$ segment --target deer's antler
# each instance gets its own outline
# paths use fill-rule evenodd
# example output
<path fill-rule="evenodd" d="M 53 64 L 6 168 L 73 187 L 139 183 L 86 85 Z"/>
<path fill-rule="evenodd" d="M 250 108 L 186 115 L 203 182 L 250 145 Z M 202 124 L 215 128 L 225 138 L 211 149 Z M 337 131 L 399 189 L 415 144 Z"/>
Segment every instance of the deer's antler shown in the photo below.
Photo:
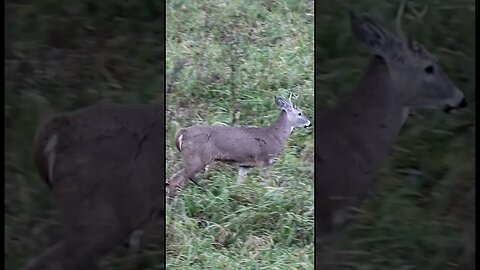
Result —
<path fill-rule="evenodd" d="M 408 3 L 407 6 L 409 10 L 410 11 L 412 12 L 417 22 L 420 23 L 422 22 L 423 18 L 426 14 L 428 11 L 428 4 L 426 4 L 422 10 L 420 12 L 415 9 L 411 3 Z"/>
<path fill-rule="evenodd" d="M 413 41 L 412 36 L 414 31 L 422 21 L 424 17 L 428 11 L 428 5 L 425 5 L 421 11 L 416 10 L 411 3 L 407 3 L 406 0 L 401 0 L 400 5 L 397 12 L 396 20 L 396 28 L 397 34 L 401 40 L 406 41 L 408 46 L 416 51 L 416 47 Z M 416 22 L 414 27 L 408 31 L 407 36 L 403 33 L 401 23 L 402 18 L 404 14 L 405 6 L 407 4 L 408 11 L 412 13 L 415 21 Z"/>
<path fill-rule="evenodd" d="M 414 25 L 409 31 L 407 35 L 407 43 L 410 49 L 414 50 L 415 51 L 418 49 L 414 41 L 413 42 L 413 37 L 418 28 L 421 24 L 423 22 L 423 18 L 426 14 L 428 10 L 428 5 L 425 5 L 421 11 L 420 12 L 415 9 L 411 3 L 408 3 L 407 6 L 409 11 L 413 14 L 414 20 Z"/>
<path fill-rule="evenodd" d="M 405 37 L 403 33 L 402 28 L 401 21 L 403 16 L 406 0 L 401 0 L 400 3 L 399 10 L 398 8 L 397 13 L 395 23 L 397 35 L 403 40 L 405 40 Z"/>

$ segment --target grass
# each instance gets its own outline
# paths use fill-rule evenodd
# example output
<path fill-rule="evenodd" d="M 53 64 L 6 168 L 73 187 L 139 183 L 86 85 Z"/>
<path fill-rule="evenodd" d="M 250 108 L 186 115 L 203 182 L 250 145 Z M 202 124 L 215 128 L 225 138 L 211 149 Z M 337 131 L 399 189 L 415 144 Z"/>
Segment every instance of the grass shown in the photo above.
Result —
<path fill-rule="evenodd" d="M 179 170 L 181 162 L 173 141 L 177 128 L 198 124 L 231 124 L 236 116 L 238 125 L 267 126 L 280 114 L 274 103 L 274 94 L 286 98 L 292 92 L 299 96 L 294 102 L 313 120 L 313 5 L 306 2 L 286 1 L 189 1 L 167 1 L 167 157 L 167 178 Z M 258 182 L 261 177 L 259 170 L 253 170 L 247 177 L 247 184 L 236 185 L 236 167 L 226 165 L 198 176 L 201 188 L 189 184 L 181 194 L 175 206 L 167 208 L 167 269 L 313 269 L 314 246 L 313 241 L 313 130 L 295 130 L 278 162 L 273 167 L 271 178 L 284 184 L 265 187 Z"/>
<path fill-rule="evenodd" d="M 373 196 L 365 202 L 354 224 L 345 233 L 344 237 L 333 244 L 332 255 L 321 262 L 321 269 L 475 269 L 475 139 L 475 52 L 474 1 L 415 1 L 418 10 L 425 3 L 429 2 L 429 11 L 417 31 L 415 38 L 439 58 L 441 65 L 449 76 L 464 93 L 470 105 L 466 111 L 459 115 L 447 115 L 440 111 L 417 111 L 406 123 L 388 160 L 375 182 Z M 350 31 L 348 9 L 368 14 L 378 22 L 393 30 L 397 1 L 368 1 L 342 1 L 318 2 L 316 16 L 316 63 L 315 80 L 318 87 L 315 96 L 317 110 L 332 107 L 341 98 L 348 94 L 360 77 L 367 62 L 367 54 L 354 39 Z M 408 28 L 412 21 L 404 18 L 404 29 Z"/>

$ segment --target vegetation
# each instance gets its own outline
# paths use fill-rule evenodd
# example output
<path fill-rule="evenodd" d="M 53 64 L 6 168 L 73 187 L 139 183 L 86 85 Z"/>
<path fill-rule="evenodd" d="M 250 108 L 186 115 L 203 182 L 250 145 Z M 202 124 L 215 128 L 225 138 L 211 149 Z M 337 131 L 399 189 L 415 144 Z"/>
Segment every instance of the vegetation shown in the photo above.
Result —
<path fill-rule="evenodd" d="M 236 118 L 236 125 L 267 126 L 280 114 L 274 103 L 274 95 L 286 98 L 292 92 L 299 97 L 292 100 L 313 120 L 313 3 L 290 1 L 230 1 L 214 0 L 208 1 L 167 1 L 167 144 L 166 153 L 168 178 L 181 168 L 180 156 L 172 141 L 178 128 L 198 124 L 231 124 Z M 200 187 L 189 184 L 179 197 L 174 206 L 167 208 L 167 269 L 313 269 L 314 244 L 313 189 L 313 129 L 293 131 L 283 154 L 273 167 L 270 178 L 279 184 L 263 187 L 259 182 L 263 176 L 258 169 L 248 174 L 245 185 L 235 185 L 237 167 L 225 165 L 196 176 Z"/>
<path fill-rule="evenodd" d="M 429 1 L 429 9 L 414 37 L 439 58 L 441 65 L 449 76 L 465 94 L 469 104 L 468 110 L 459 115 L 447 115 L 440 111 L 417 111 L 407 122 L 381 174 L 377 177 L 372 197 L 364 204 L 356 221 L 346 233 L 345 237 L 334 244 L 332 253 L 320 264 L 320 269 L 475 269 L 475 82 L 475 1 L 442 1 Z M 315 97 L 317 110 L 331 107 L 341 98 L 346 96 L 360 77 L 367 62 L 367 54 L 354 39 L 351 33 L 348 13 L 349 9 L 369 14 L 373 19 L 390 29 L 394 30 L 394 21 L 398 1 L 318 1 L 316 8 L 315 72 L 316 88 Z M 412 26 L 412 20 L 404 16 L 404 30 Z M 427 1 L 415 1 L 415 6 L 419 11 Z"/>

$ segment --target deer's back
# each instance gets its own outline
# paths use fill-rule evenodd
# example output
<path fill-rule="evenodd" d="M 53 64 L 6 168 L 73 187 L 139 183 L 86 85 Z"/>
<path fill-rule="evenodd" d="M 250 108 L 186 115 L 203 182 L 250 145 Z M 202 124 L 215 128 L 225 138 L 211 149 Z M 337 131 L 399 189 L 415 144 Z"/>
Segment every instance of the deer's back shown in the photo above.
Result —
<path fill-rule="evenodd" d="M 227 159 L 236 160 L 250 157 L 252 160 L 260 158 L 260 159 L 277 155 L 281 150 L 283 146 L 278 144 L 271 132 L 268 128 L 243 127 L 237 126 L 232 127 L 228 126 L 205 126 L 197 125 L 183 130 L 183 138 L 184 142 L 183 147 L 190 147 L 194 152 L 199 146 L 203 147 L 201 151 L 207 151 L 214 155 L 222 155 L 222 158 Z"/>

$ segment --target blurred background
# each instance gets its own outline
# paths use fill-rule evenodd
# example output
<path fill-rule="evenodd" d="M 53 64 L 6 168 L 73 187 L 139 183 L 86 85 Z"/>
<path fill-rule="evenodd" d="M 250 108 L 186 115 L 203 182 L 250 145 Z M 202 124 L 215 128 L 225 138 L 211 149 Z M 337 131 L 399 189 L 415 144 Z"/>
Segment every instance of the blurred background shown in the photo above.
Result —
<path fill-rule="evenodd" d="M 265 1 L 223 0 L 199 1 L 192 0 L 178 1 L 168 0 L 167 5 L 167 67 L 166 122 L 167 128 L 166 141 L 167 179 L 181 169 L 180 155 L 174 144 L 175 133 L 180 128 L 198 124 L 236 124 L 246 126 L 266 126 L 275 121 L 280 112 L 274 101 L 275 94 L 286 99 L 292 91 L 298 98 L 292 100 L 310 118 L 314 127 L 313 70 L 314 63 L 313 46 L 313 2 L 290 0 Z M 201 189 L 190 182 L 178 197 L 174 208 L 167 208 L 167 268 L 175 269 L 313 269 L 314 242 L 313 191 L 313 129 L 295 129 L 291 135 L 283 152 L 273 168 L 270 178 L 277 183 L 267 188 L 260 183 L 261 174 L 259 169 L 254 169 L 248 174 L 244 185 L 235 185 L 238 167 L 229 165 L 212 166 L 208 173 L 199 173 L 196 177 Z"/>
<path fill-rule="evenodd" d="M 34 0 L 30 1 L 6 1 L 5 54 L 5 244 L 5 269 L 17 269 L 25 264 L 28 259 L 39 254 L 59 239 L 59 225 L 56 220 L 56 208 L 53 204 L 51 192 L 37 174 L 33 164 L 32 148 L 34 135 L 39 125 L 53 113 L 68 111 L 90 105 L 100 101 L 134 104 L 139 103 L 163 104 L 165 79 L 164 78 L 165 26 L 164 6 L 161 1 L 148 0 L 130 1 L 111 1 Z M 125 248 L 120 247 L 103 260 L 102 269 L 130 269 Z M 153 261 L 159 258 L 158 254 L 150 256 Z M 157 253 L 163 254 L 163 247 L 158 247 Z"/>
<path fill-rule="evenodd" d="M 465 94 L 469 107 L 459 115 L 448 115 L 440 111 L 418 110 L 407 121 L 382 171 L 375 181 L 373 195 L 363 206 L 354 224 L 346 233 L 346 238 L 333 244 L 333 255 L 322 262 L 322 269 L 475 269 L 475 57 L 475 1 L 456 0 L 452 1 L 433 0 L 429 1 L 414 1 L 414 7 L 419 10 L 428 3 L 429 9 L 415 35 L 416 40 L 437 56 L 445 72 Z M 398 1 L 369 0 L 361 1 L 316 1 L 315 76 L 316 89 L 315 96 L 317 111 L 332 107 L 342 98 L 348 95 L 353 86 L 357 83 L 368 61 L 368 54 L 351 35 L 348 10 L 369 14 L 376 22 L 393 31 Z M 406 10 L 402 28 L 407 29 L 414 22 Z"/>

